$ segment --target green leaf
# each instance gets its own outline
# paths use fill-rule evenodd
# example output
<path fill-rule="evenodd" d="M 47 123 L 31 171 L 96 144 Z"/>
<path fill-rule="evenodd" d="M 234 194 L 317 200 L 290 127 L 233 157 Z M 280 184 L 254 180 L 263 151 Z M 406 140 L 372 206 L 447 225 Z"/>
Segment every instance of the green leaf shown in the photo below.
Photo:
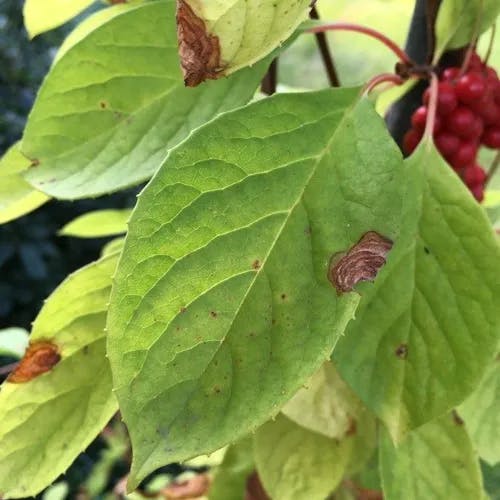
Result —
<path fill-rule="evenodd" d="M 220 466 L 216 468 L 214 478 L 210 488 L 208 496 L 209 500 L 223 500 L 243 498 L 247 479 L 255 468 L 253 453 L 253 438 L 247 437 L 230 446 L 225 453 L 224 458 Z"/>
<path fill-rule="evenodd" d="M 51 486 L 45 491 L 43 495 L 42 500 L 65 500 L 69 492 L 69 485 L 65 482 L 60 482 Z"/>
<path fill-rule="evenodd" d="M 0 393 L 0 491 L 3 498 L 32 497 L 56 479 L 89 444 L 117 410 L 117 405 L 111 389 L 111 375 L 105 353 L 105 340 L 104 327 L 112 275 L 116 266 L 117 256 L 110 256 L 81 269 L 66 279 L 56 290 L 46 302 L 35 322 L 30 339 L 31 345 L 47 340 L 57 347 L 61 359 L 47 372 L 39 375 L 24 383 L 13 383 L 9 380 L 2 385 Z M 29 360 L 25 357 L 25 367 Z"/>
<path fill-rule="evenodd" d="M 0 330 L 0 356 L 9 356 L 18 358 L 22 357 L 28 344 L 28 332 L 22 328 L 14 327 L 13 327 Z"/>
<path fill-rule="evenodd" d="M 354 322 L 348 326 L 346 333 L 339 342 L 333 356 L 342 377 L 373 412 L 381 418 L 397 442 L 405 433 L 441 415 L 463 401 L 476 387 L 498 343 L 500 299 L 498 276 L 500 272 L 500 249 L 483 210 L 474 200 L 463 184 L 433 147 L 429 152 L 423 144 L 406 162 L 406 191 L 401 212 L 401 229 L 387 262 L 374 284 L 367 284 L 362 291 L 363 297 Z"/>
<path fill-rule="evenodd" d="M 363 404 L 341 378 L 331 362 L 326 362 L 297 393 L 282 409 L 282 413 L 288 418 L 303 427 L 331 438 L 339 438 L 345 435 L 363 409 Z"/>
<path fill-rule="evenodd" d="M 493 467 L 481 461 L 481 467 L 485 489 L 487 493 L 486 498 L 493 500 L 500 500 L 500 464 Z"/>
<path fill-rule="evenodd" d="M 357 101 L 358 89 L 329 89 L 318 93 L 278 95 L 225 115 L 197 131 L 170 156 L 141 196 L 133 215 L 113 291 L 108 326 L 110 332 L 108 349 L 121 410 L 130 432 L 134 450 L 131 487 L 156 467 L 213 451 L 245 435 L 270 418 L 328 358 L 338 338 L 353 315 L 359 299 L 355 292 L 338 295 L 327 277 L 331 256 L 351 248 L 370 229 L 392 238 L 398 214 L 393 211 L 400 193 L 401 155 L 368 100 Z"/>
<path fill-rule="evenodd" d="M 187 137 L 192 130 L 208 121 L 218 114 L 246 103 L 251 99 L 265 71 L 268 61 L 242 71 L 230 78 L 210 82 L 195 89 L 185 89 L 179 64 L 175 26 L 175 0 L 162 0 L 109 8 L 92 16 L 71 36 L 42 85 L 27 124 L 20 148 L 27 157 L 38 160 L 39 165 L 25 173 L 26 179 L 35 187 L 58 198 L 72 199 L 98 195 L 136 184 L 152 176 L 166 156 L 169 149 Z"/>
<path fill-rule="evenodd" d="M 78 217 L 64 226 L 58 234 L 65 236 L 71 236 L 85 238 L 89 238 L 104 237 L 124 233 L 127 231 L 127 222 L 132 212 L 132 209 L 124 209 L 120 210 L 110 209 L 104 209 L 87 213 Z"/>
<path fill-rule="evenodd" d="M 454 415 L 448 414 L 410 433 L 404 442 L 395 448 L 387 434 L 381 438 L 380 457 L 382 481 L 385 500 L 402 500 L 444 499 L 465 500 L 478 499 L 482 498 L 481 474 L 477 457 L 462 422 Z"/>
<path fill-rule="evenodd" d="M 23 12 L 25 25 L 29 35 L 32 38 L 38 34 L 42 33 L 58 26 L 73 18 L 93 3 L 95 0 L 73 0 L 69 1 L 65 0 L 26 0 L 24 6 Z"/>
<path fill-rule="evenodd" d="M 254 443 L 256 465 L 258 473 L 264 487 L 272 498 L 296 500 L 324 499 L 335 489 L 342 480 L 350 455 L 352 440 L 335 440 L 307 430 L 283 416 L 279 415 L 276 420 L 265 424 L 256 432 Z"/>
<path fill-rule="evenodd" d="M 0 224 L 8 222 L 32 211 L 40 206 L 49 199 L 46 195 L 36 190 L 27 182 L 22 178 L 21 173 L 29 167 L 31 162 L 19 152 L 19 143 L 15 143 L 0 160 Z"/>
<path fill-rule="evenodd" d="M 219 78 L 251 65 L 266 56 L 283 43 L 308 16 L 311 0 L 275 0 L 271 2 L 264 2 L 258 0 L 180 0 L 178 13 L 180 54 L 187 85 L 195 86 L 207 78 Z M 207 64 L 207 52 L 210 52 L 210 60 Z M 200 52 L 200 44 L 203 48 Z"/>
<path fill-rule="evenodd" d="M 465 419 L 468 431 L 479 453 L 480 457 L 492 466 L 500 462 L 500 358 L 499 356 L 491 363 L 479 385 L 475 390 L 459 408 L 460 415 Z"/>
<path fill-rule="evenodd" d="M 110 241 L 105 245 L 103 247 L 101 251 L 101 257 L 102 257 L 113 254 L 114 253 L 120 252 L 123 248 L 125 239 L 124 237 L 120 237 L 114 239 Z"/>
<path fill-rule="evenodd" d="M 479 36 L 494 24 L 496 19 L 500 13 L 500 2 L 497 0 L 443 0 L 440 6 L 436 23 L 436 54 L 433 60 L 438 60 L 445 50 L 457 49 L 467 46 L 474 38 Z"/>

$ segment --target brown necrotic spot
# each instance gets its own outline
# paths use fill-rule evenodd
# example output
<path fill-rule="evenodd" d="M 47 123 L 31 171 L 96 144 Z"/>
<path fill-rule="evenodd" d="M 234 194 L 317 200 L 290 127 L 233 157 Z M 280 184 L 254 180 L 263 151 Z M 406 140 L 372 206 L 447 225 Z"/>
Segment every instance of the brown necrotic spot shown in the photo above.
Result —
<path fill-rule="evenodd" d="M 400 358 L 401 359 L 406 359 L 408 355 L 408 345 L 403 343 L 398 346 L 395 351 L 396 356 Z"/>
<path fill-rule="evenodd" d="M 373 281 L 381 268 L 386 262 L 386 256 L 393 246 L 393 242 L 374 231 L 370 231 L 365 234 L 350 250 L 339 258 L 338 254 L 334 255 L 331 260 L 329 268 L 328 277 L 336 289 L 338 294 L 352 291 L 354 286 L 361 281 Z"/>
<path fill-rule="evenodd" d="M 464 423 L 463 419 L 460 417 L 456 410 L 453 410 L 452 413 L 452 417 L 455 424 L 459 426 L 462 426 Z"/>
<path fill-rule="evenodd" d="M 220 46 L 218 37 L 207 32 L 205 22 L 197 16 L 185 0 L 177 0 L 177 31 L 180 60 L 186 86 L 194 87 L 208 79 L 216 79 L 222 76 L 223 69 L 220 59 Z"/>
<path fill-rule="evenodd" d="M 260 261 L 256 259 L 252 264 L 252 268 L 256 270 L 259 270 L 261 266 Z"/>
<path fill-rule="evenodd" d="M 11 383 L 23 383 L 28 382 L 42 374 L 50 371 L 61 359 L 57 346 L 51 342 L 47 341 L 37 341 L 29 344 L 24 356 L 15 370 L 10 375 L 7 380 Z"/>

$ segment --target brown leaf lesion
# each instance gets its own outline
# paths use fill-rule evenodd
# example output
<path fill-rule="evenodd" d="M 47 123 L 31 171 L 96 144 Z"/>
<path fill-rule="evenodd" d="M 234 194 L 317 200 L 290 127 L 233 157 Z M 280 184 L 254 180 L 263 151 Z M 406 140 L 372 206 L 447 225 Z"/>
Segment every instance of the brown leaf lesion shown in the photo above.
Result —
<path fill-rule="evenodd" d="M 30 343 L 23 357 L 17 367 L 6 380 L 11 383 L 24 383 L 28 382 L 44 373 L 48 372 L 62 359 L 57 346 L 53 343 L 49 341 L 38 341 Z"/>
<path fill-rule="evenodd" d="M 184 76 L 185 86 L 194 87 L 208 79 L 216 79 L 222 76 L 224 68 L 221 62 L 221 54 L 219 38 L 212 34 L 208 33 L 204 20 L 198 17 L 185 0 L 177 0 L 177 31 L 180 61 Z"/>
<path fill-rule="evenodd" d="M 342 256 L 334 255 L 331 260 L 328 273 L 328 277 L 330 281 L 336 289 L 338 294 L 352 291 L 354 286 L 361 281 L 373 281 L 381 268 L 386 262 L 387 255 L 392 248 L 394 242 L 374 231 L 369 231 L 363 235 L 361 239 Z"/>

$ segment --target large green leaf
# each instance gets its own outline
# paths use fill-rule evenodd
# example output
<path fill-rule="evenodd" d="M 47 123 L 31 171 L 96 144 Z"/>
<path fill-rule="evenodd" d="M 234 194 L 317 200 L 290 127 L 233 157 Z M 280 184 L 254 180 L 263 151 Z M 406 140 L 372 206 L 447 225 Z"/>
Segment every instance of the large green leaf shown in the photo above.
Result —
<path fill-rule="evenodd" d="M 110 332 L 108 351 L 120 404 L 133 441 L 134 459 L 130 483 L 133 487 L 144 475 L 163 464 L 211 452 L 246 434 L 270 418 L 326 360 L 358 304 L 357 293 L 337 294 L 327 277 L 331 256 L 352 247 L 370 229 L 392 238 L 396 232 L 402 169 L 401 156 L 367 99 L 356 105 L 358 89 L 334 89 L 316 93 L 279 95 L 225 115 L 195 133 L 171 155 L 143 193 L 130 222 L 126 244 L 115 281 L 108 325 Z"/>
<path fill-rule="evenodd" d="M 110 236 L 127 232 L 127 222 L 132 212 L 131 208 L 119 210 L 113 209 L 102 209 L 84 214 L 71 221 L 62 228 L 59 234 L 65 236 L 71 236 L 85 238 L 92 238 Z"/>
<path fill-rule="evenodd" d="M 340 438 L 354 425 L 358 416 L 363 410 L 363 404 L 341 378 L 331 362 L 326 362 L 309 380 L 282 409 L 282 413 L 292 421 L 306 428 L 331 438 Z"/>
<path fill-rule="evenodd" d="M 479 385 L 471 395 L 460 407 L 459 412 L 464 418 L 470 435 L 482 459 L 492 465 L 500 463 L 500 357 L 498 357 L 492 361 Z"/>
<path fill-rule="evenodd" d="M 129 5 L 119 5 L 98 13 L 84 22 L 66 44 L 42 85 L 27 124 L 21 148 L 26 157 L 38 160 L 38 167 L 29 169 L 25 176 L 35 187 L 58 198 L 78 198 L 110 192 L 148 179 L 160 165 L 170 148 L 180 142 L 195 128 L 213 118 L 216 114 L 239 106 L 251 99 L 266 69 L 266 61 L 252 68 L 245 69 L 231 77 L 190 89 L 184 87 L 178 56 L 175 29 L 175 0 L 162 0 Z"/>
<path fill-rule="evenodd" d="M 500 2 L 497 0 L 443 0 L 439 8 L 436 24 L 436 53 L 438 57 L 446 50 L 455 49 L 467 46 L 473 41 L 473 38 L 480 35 L 495 23 L 496 19 L 500 13 Z"/>
<path fill-rule="evenodd" d="M 49 341 L 57 348 L 61 360 L 50 370 L 28 381 L 15 383 L 9 378 L 0 389 L 0 493 L 3 498 L 13 498 L 28 497 L 36 494 L 58 477 L 91 442 L 118 408 L 111 389 L 111 375 L 105 353 L 105 319 L 111 284 L 111 278 L 116 266 L 117 256 L 111 256 L 81 269 L 66 279 L 46 302 L 34 324 L 30 340 L 32 346 Z"/>
<path fill-rule="evenodd" d="M 461 420 L 455 415 L 448 414 L 410 433 L 405 441 L 395 448 L 387 434 L 382 437 L 380 451 L 381 474 L 385 500 L 413 500 L 444 499 L 465 500 L 482 499 L 481 473 L 477 456 Z"/>
<path fill-rule="evenodd" d="M 195 86 L 208 78 L 219 78 L 258 61 L 284 42 L 307 17 L 310 6 L 310 0 L 276 0 L 270 1 L 250 0 L 178 0 L 178 33 L 181 60 L 187 85 Z"/>
<path fill-rule="evenodd" d="M 324 500 L 338 485 L 342 480 L 350 455 L 352 444 L 352 439 L 335 440 L 307 430 L 283 416 L 279 415 L 276 419 L 263 425 L 257 432 L 255 436 L 255 459 L 259 476 L 266 490 L 272 498 L 283 500 Z"/>
<path fill-rule="evenodd" d="M 406 162 L 407 175 L 405 201 L 401 214 L 401 232 L 375 284 L 363 287 L 363 297 L 354 322 L 350 324 L 334 353 L 336 365 L 344 379 L 370 408 L 384 421 L 394 439 L 398 440 L 408 431 L 444 413 L 464 400 L 477 385 L 497 345 L 500 328 L 500 250 L 491 227 L 482 209 L 435 149 L 422 145 Z"/>
<path fill-rule="evenodd" d="M 23 171 L 29 168 L 31 162 L 19 152 L 19 144 L 14 144 L 0 160 L 0 224 L 8 222 L 32 211 L 44 203 L 49 199 L 46 195 L 34 189 L 29 183 L 25 181 L 21 175 Z"/>
<path fill-rule="evenodd" d="M 94 0 L 26 0 L 24 4 L 24 18 L 25 26 L 31 38 L 39 34 L 56 27 L 64 23 L 74 17 L 94 2 Z"/>
<path fill-rule="evenodd" d="M 208 499 L 213 500 L 243 499 L 247 479 L 255 468 L 253 453 L 253 439 L 249 436 L 228 447 L 222 462 L 215 470 L 215 475 L 209 491 Z"/>

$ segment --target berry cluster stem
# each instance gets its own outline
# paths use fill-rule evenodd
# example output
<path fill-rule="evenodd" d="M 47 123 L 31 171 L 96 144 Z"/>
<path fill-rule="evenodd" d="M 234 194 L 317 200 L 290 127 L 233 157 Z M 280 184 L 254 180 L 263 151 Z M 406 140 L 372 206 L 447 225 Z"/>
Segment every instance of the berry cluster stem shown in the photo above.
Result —
<path fill-rule="evenodd" d="M 351 23 L 339 22 L 337 23 L 330 23 L 313 27 L 307 30 L 307 32 L 316 34 L 331 31 L 352 31 L 368 35 L 378 40 L 385 45 L 398 57 L 401 62 L 410 66 L 415 66 L 414 62 L 409 57 L 395 42 L 378 31 L 368 27 Z"/>
<path fill-rule="evenodd" d="M 438 87 L 439 83 L 438 78 L 434 73 L 431 75 L 430 88 L 430 95 L 429 102 L 427 119 L 424 134 L 424 138 L 429 141 L 429 144 L 432 144 L 432 140 L 436 117 L 438 97 Z"/>

